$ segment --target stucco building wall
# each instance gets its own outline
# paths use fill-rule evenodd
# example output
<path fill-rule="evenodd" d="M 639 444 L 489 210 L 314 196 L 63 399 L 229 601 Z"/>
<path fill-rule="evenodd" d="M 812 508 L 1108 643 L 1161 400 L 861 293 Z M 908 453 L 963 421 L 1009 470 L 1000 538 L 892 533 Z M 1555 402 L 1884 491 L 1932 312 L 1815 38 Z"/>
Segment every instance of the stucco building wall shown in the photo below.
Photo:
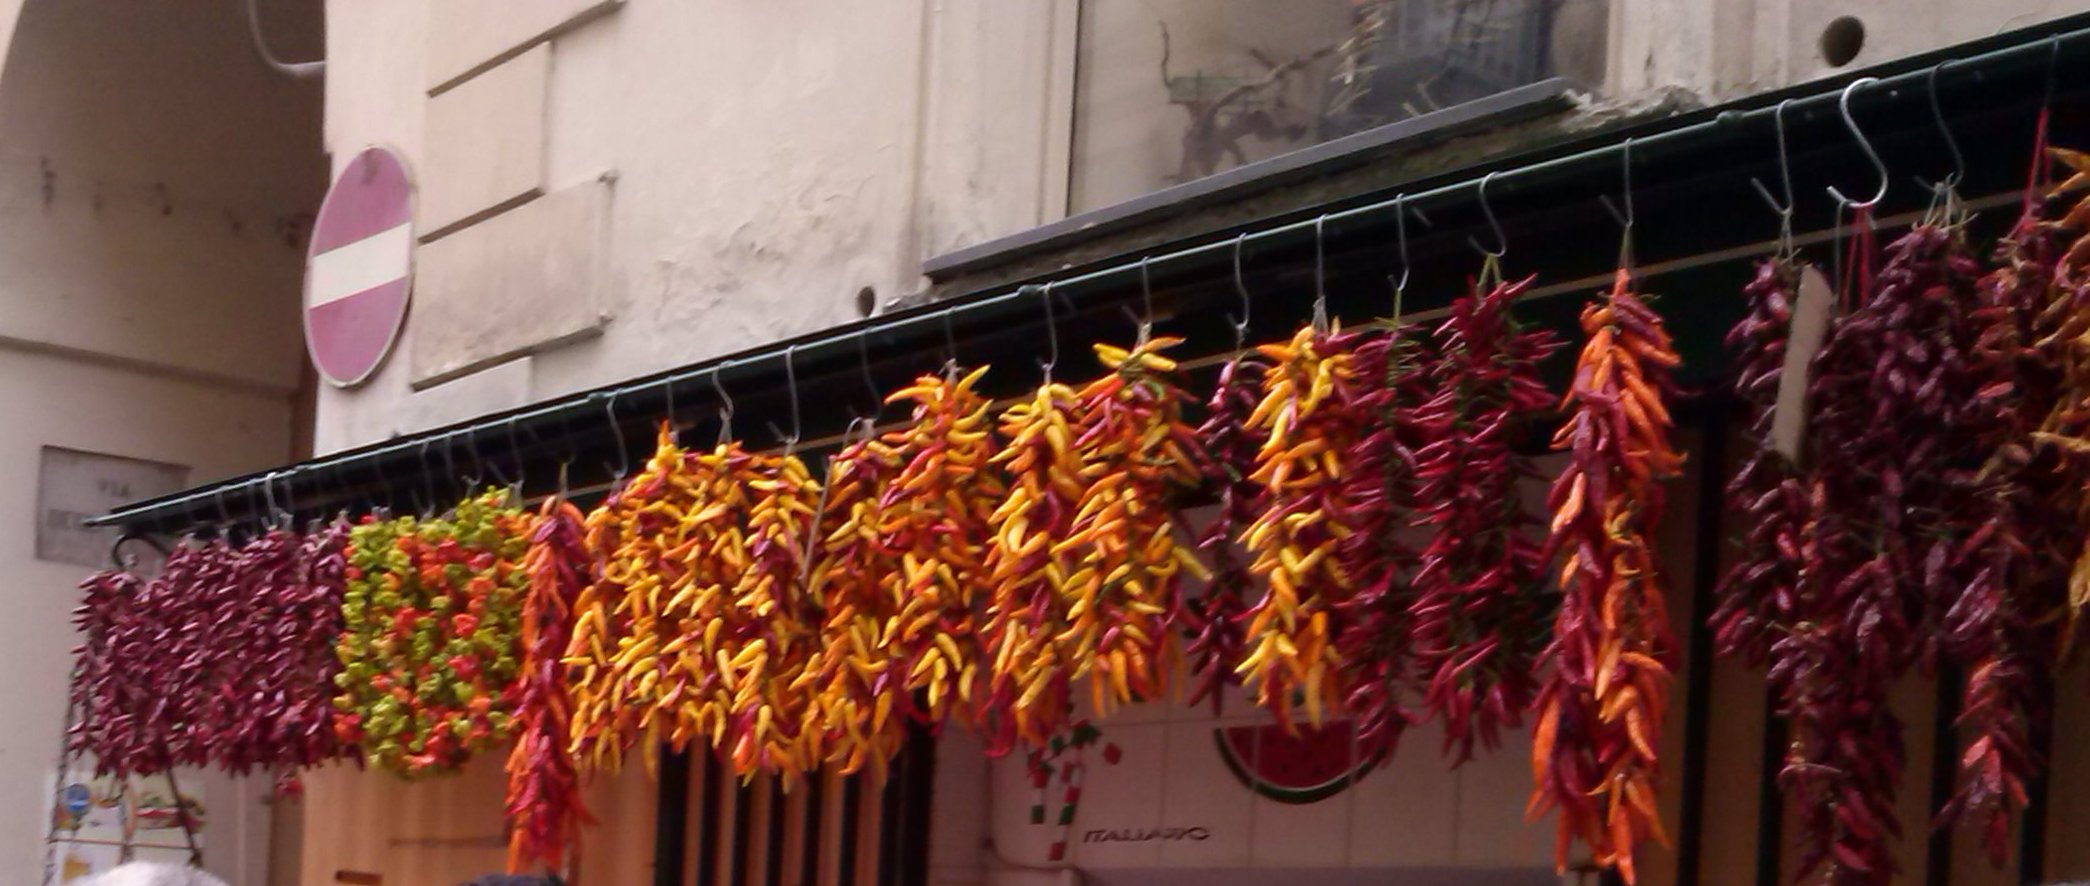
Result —
<path fill-rule="evenodd" d="M 71 614 L 85 566 L 37 559 L 39 463 L 45 446 L 186 465 L 192 482 L 204 482 L 298 458 L 295 403 L 305 369 L 296 304 L 303 263 L 303 230 L 325 184 L 318 133 L 321 117 L 319 84 L 277 78 L 253 56 L 237 6 L 167 0 L 0 2 L 0 43 L 10 47 L 0 72 L 0 416 L 0 576 L 4 574 L 8 615 L 0 620 L 0 711 L 0 856 L 0 882 L 34 882 L 41 867 L 73 645 Z M 210 866 L 240 886 L 266 883 L 270 810 L 261 802 L 268 784 L 215 778 L 184 783 L 210 811 Z M 318 9 L 286 0 L 262 2 L 272 36 L 287 53 L 316 54 L 320 50 Z"/>

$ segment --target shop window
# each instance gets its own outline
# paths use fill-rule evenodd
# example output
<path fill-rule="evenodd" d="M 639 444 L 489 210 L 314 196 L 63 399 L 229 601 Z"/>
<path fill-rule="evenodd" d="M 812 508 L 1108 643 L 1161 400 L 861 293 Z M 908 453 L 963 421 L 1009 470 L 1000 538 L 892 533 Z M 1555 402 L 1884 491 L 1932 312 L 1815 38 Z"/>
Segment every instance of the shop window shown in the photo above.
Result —
<path fill-rule="evenodd" d="M 1602 74 L 1609 0 L 1090 0 L 1080 5 L 1070 212 L 1085 212 L 1312 145 L 1486 97 L 1554 76 L 1569 76 L 1590 86 Z"/>

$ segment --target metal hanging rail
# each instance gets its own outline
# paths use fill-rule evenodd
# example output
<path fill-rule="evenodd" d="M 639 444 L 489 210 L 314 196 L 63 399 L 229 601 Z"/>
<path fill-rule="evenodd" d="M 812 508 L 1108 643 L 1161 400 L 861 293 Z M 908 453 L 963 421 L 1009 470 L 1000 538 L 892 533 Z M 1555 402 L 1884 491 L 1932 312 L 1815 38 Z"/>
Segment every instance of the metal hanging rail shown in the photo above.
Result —
<path fill-rule="evenodd" d="M 1139 285 L 1143 275 L 1194 262 L 1231 263 L 1244 247 L 1275 241 L 1316 242 L 1341 224 L 1404 210 L 1436 212 L 1481 201 L 1484 186 L 1496 201 L 1520 183 L 1572 171 L 1615 175 L 1625 152 L 1636 162 L 1716 144 L 1745 130 L 1763 137 L 1769 150 L 1775 116 L 1834 111 L 1843 98 L 1856 105 L 1903 101 L 1935 85 L 1934 67 L 1947 63 L 1953 77 L 1978 77 L 1999 65 L 2044 69 L 2050 86 L 2059 68 L 2090 48 L 2090 15 L 2060 23 L 2067 28 L 1955 57 L 1934 53 L 1841 78 L 1750 98 L 1731 106 L 1696 114 L 1700 119 L 1519 165 L 1479 164 L 1447 183 L 1049 280 L 846 324 L 625 383 L 603 387 L 522 408 L 131 504 L 88 519 L 86 526 L 117 526 L 136 531 L 161 531 L 214 522 L 230 512 L 253 513 L 257 501 L 309 502 L 337 479 L 365 470 L 382 481 L 384 462 L 399 466 L 418 457 L 425 470 L 432 449 L 447 457 L 453 448 L 514 447 L 517 429 L 618 421 L 618 404 L 657 397 L 672 412 L 678 396 L 719 403 L 714 391 L 758 382 L 774 389 L 791 372 L 793 361 L 865 359 L 866 342 L 906 333 L 918 338 L 948 337 L 959 318 L 989 317 L 1041 297 Z"/>

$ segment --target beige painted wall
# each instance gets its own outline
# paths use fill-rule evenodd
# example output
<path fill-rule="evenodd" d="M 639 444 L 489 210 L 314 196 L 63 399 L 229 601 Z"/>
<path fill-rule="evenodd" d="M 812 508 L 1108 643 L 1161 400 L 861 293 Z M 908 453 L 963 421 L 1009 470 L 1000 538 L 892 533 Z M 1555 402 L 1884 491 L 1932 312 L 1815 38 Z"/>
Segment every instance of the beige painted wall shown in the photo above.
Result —
<path fill-rule="evenodd" d="M 856 292 L 870 286 L 881 301 L 919 289 L 921 259 L 1041 223 L 1137 190 L 1119 179 L 1152 179 L 1175 166 L 1173 138 L 1079 126 L 1077 83 L 1102 115 L 1150 114 L 1157 100 L 1155 11 L 1132 0 L 1088 0 L 1096 45 L 1077 51 L 1081 4 L 1067 0 L 995 5 L 884 0 L 854 4 L 535 0 L 508 7 L 482 0 L 330 0 L 325 143 L 337 162 L 368 143 L 392 144 L 411 158 L 422 192 L 417 302 L 393 360 L 363 389 L 322 392 L 316 447 L 330 451 L 724 353 L 853 318 Z M 1603 90 L 1617 96 L 1677 84 L 1719 99 L 1825 74 L 1816 39 L 1832 14 L 1857 14 L 1869 27 L 1860 65 L 2090 7 L 2090 3 L 2007 0 L 2002 4 L 1864 2 L 1832 8 L 1789 0 L 1756 2 L 1612 0 Z M 1213 29 L 1177 28 L 1179 69 L 1230 39 L 1225 9 Z M 1259 42 L 1312 42 L 1312 21 L 1297 17 L 1298 35 L 1257 33 Z M 1120 61 L 1104 65 L 1077 78 L 1075 58 L 1093 49 Z"/>
<path fill-rule="evenodd" d="M 303 222 L 324 187 L 318 86 L 272 76 L 253 56 L 237 6 L 166 0 L 0 2 L 0 39 L 13 36 L 0 82 L 0 414 L 0 568 L 10 590 L 11 615 L 0 622 L 0 644 L 10 676 L 0 694 L 0 789 L 0 881 L 33 883 L 42 864 L 48 784 L 56 759 L 73 637 L 68 627 L 83 567 L 34 559 L 38 452 L 49 445 L 183 464 L 202 482 L 293 458 L 291 404 L 304 361 L 297 322 Z M 212 815 L 206 853 L 212 867 L 242 886 L 266 883 L 268 783 L 212 778 L 193 784 Z M 295 57 L 319 52 L 317 6 L 295 0 L 263 2 L 278 49 Z"/>
<path fill-rule="evenodd" d="M 1853 0 L 1836 4 L 1803 0 L 1760 0 L 1744 3 L 1719 0 L 1611 0 L 1613 37 L 1606 89 L 1619 95 L 1666 85 L 1687 87 L 1720 101 L 1834 74 L 1822 56 L 1818 40 L 1828 22 L 1840 16 L 1855 16 L 1865 27 L 1864 49 L 1845 68 L 1861 67 L 2019 28 L 2090 9 L 2081 0 L 2001 0 L 1982 4 L 1953 0 Z"/>

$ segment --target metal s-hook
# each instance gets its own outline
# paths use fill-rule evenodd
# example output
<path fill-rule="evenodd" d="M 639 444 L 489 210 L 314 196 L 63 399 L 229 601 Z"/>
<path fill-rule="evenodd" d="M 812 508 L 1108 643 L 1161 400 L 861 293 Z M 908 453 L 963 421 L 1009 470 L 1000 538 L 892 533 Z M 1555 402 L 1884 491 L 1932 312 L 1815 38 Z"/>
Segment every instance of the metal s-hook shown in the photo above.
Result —
<path fill-rule="evenodd" d="M 1876 173 L 1879 181 L 1878 189 L 1872 197 L 1863 201 L 1851 199 L 1832 184 L 1826 188 L 1827 193 L 1840 204 L 1857 210 L 1868 209 L 1879 204 L 1888 192 L 1890 183 L 1888 171 L 1882 159 L 1856 122 L 1850 108 L 1851 98 L 1858 88 L 1879 82 L 1876 77 L 1864 77 L 1852 82 L 1843 90 L 1839 99 L 1839 112 L 1847 129 Z"/>
<path fill-rule="evenodd" d="M 1788 144 L 1783 120 L 1785 112 L 1792 99 L 1780 100 L 1773 113 L 1783 203 L 1773 197 L 1760 178 L 1751 176 L 1750 183 L 1760 197 L 1780 219 L 1779 245 L 1781 255 L 1790 255 L 1793 251 L 1793 230 L 1792 221 L 1795 209 L 1789 161 Z"/>
<path fill-rule="evenodd" d="M 2043 92 L 2043 98 L 2040 106 L 2043 110 L 2051 108 L 2058 78 L 2058 65 L 2061 46 L 2060 34 L 2056 34 L 2049 37 L 2049 62 L 2047 68 Z"/>
<path fill-rule="evenodd" d="M 1495 248 L 1491 250 L 1481 245 L 1477 237 L 1469 235 L 1468 240 L 1469 244 L 1486 258 L 1498 262 L 1506 255 L 1507 247 L 1506 238 L 1487 196 L 1489 186 L 1498 173 L 1493 170 L 1484 175 L 1476 187 L 1478 204 L 1495 238 Z"/>
<path fill-rule="evenodd" d="M 719 412 L 721 424 L 717 443 L 722 446 L 732 439 L 731 424 L 735 410 L 734 402 L 722 385 L 721 374 L 725 369 L 733 365 L 735 361 L 729 359 L 722 362 L 713 369 L 710 377 L 712 385 L 720 400 L 721 404 Z"/>
<path fill-rule="evenodd" d="M 294 496 L 294 488 L 297 477 L 308 469 L 303 466 L 294 466 L 284 472 L 282 492 L 282 503 L 286 520 L 286 528 L 295 528 L 298 509 Z"/>
<path fill-rule="evenodd" d="M 1244 348 L 1250 321 L 1251 309 L 1251 296 L 1246 285 L 1242 262 L 1243 247 L 1247 239 L 1247 233 L 1243 232 L 1235 239 L 1232 257 L 1235 285 L 1240 301 L 1240 313 L 1238 317 L 1230 317 L 1236 336 L 1235 347 L 1237 351 Z"/>
<path fill-rule="evenodd" d="M 1599 195 L 1599 202 L 1621 228 L 1620 267 L 1631 268 L 1633 254 L 1632 250 L 1635 216 L 1632 180 L 1632 150 L 1634 139 L 1628 136 L 1621 145 L 1622 163 L 1622 196 L 1623 210 L 1606 195 Z"/>
<path fill-rule="evenodd" d="M 860 366 L 867 390 L 871 396 L 872 409 L 868 420 L 874 422 L 885 404 L 884 394 L 878 387 L 871 371 L 868 356 L 868 330 L 858 332 L 856 339 L 859 352 Z"/>
<path fill-rule="evenodd" d="M 471 459 L 470 473 L 464 477 L 474 494 L 482 484 L 486 471 L 486 463 L 479 449 L 478 436 L 475 429 L 467 429 L 456 432 L 463 437 L 466 453 Z"/>
<path fill-rule="evenodd" d="M 1479 272 L 1472 282 L 1480 290 L 1486 290 L 1502 283 L 1501 261 L 1507 252 L 1507 240 L 1487 196 L 1488 186 L 1498 173 L 1491 171 L 1484 176 L 1476 186 L 1479 207 L 1496 240 L 1495 249 L 1491 250 L 1482 246 L 1476 237 L 1468 236 L 1468 243 L 1483 255 L 1483 262 Z"/>
<path fill-rule="evenodd" d="M 230 528 L 233 522 L 225 502 L 225 497 L 227 490 L 227 486 L 220 486 L 213 495 L 213 499 L 216 505 L 220 519 L 219 524 L 220 531 Z"/>
<path fill-rule="evenodd" d="M 433 442 L 433 438 L 425 438 L 419 448 L 419 454 L 422 482 L 420 492 L 425 492 L 426 496 L 425 502 L 416 494 L 414 503 L 423 518 L 433 517 L 437 497 L 429 457 L 429 449 Z"/>
<path fill-rule="evenodd" d="M 1052 375 L 1060 356 L 1052 289 L 1057 281 L 1048 281 L 1041 289 L 1045 315 L 1049 347 L 1048 357 L 1040 362 L 1044 385 L 1052 385 Z"/>
<path fill-rule="evenodd" d="M 1324 247 L 1324 231 L 1327 214 L 1323 214 L 1314 221 L 1314 287 L 1315 293 L 1312 309 L 1312 322 L 1315 329 L 1322 332 L 1327 331 L 1330 326 L 1326 303 Z"/>
<path fill-rule="evenodd" d="M 1395 292 L 1395 321 L 1399 319 L 1401 299 L 1409 282 L 1411 274 L 1408 238 L 1405 225 L 1408 214 L 1412 211 L 1416 218 L 1427 226 L 1431 224 L 1426 216 L 1418 209 L 1410 209 L 1405 206 L 1405 192 L 1396 195 L 1394 209 L 1396 218 L 1397 244 L 1401 272 L 1398 278 L 1392 280 Z"/>
<path fill-rule="evenodd" d="M 801 438 L 802 430 L 799 392 L 795 369 L 795 343 L 786 346 L 784 357 L 791 421 L 791 432 L 785 442 L 785 452 L 788 454 L 794 451 Z"/>
<path fill-rule="evenodd" d="M 264 526 L 280 528 L 282 521 L 282 511 L 279 507 L 275 497 L 274 482 L 281 472 L 275 471 L 270 471 L 263 475 L 261 482 L 265 511 Z"/>
<path fill-rule="evenodd" d="M 605 469 L 609 471 L 614 483 L 623 480 L 629 472 L 630 467 L 626 441 L 615 412 L 616 398 L 622 393 L 622 389 L 613 389 L 606 394 L 605 412 L 609 429 L 613 436 L 617 460 L 615 464 L 604 462 Z"/>
<path fill-rule="evenodd" d="M 170 554 L 169 549 L 148 535 L 136 532 L 126 531 L 118 537 L 111 547 L 110 556 L 113 565 L 118 572 L 132 572 L 138 567 L 138 560 L 135 555 L 125 560 L 122 550 L 124 543 L 133 541 L 142 542 L 151 548 L 163 559 Z"/>
<path fill-rule="evenodd" d="M 1628 136 L 1621 145 L 1622 163 L 1622 194 L 1623 210 L 1607 195 L 1599 195 L 1598 200 L 1616 223 L 1630 232 L 1634 222 L 1634 209 L 1632 181 L 1632 148 L 1635 140 Z"/>
<path fill-rule="evenodd" d="M 666 424 L 671 439 L 677 438 L 680 432 L 676 422 L 675 383 L 681 379 L 679 375 L 668 379 L 663 382 L 662 387 L 664 398 L 664 415 L 663 420 Z"/>
<path fill-rule="evenodd" d="M 1153 301 L 1149 268 L 1152 256 L 1143 256 L 1140 261 L 1140 272 L 1143 314 L 1140 320 L 1142 327 L 1151 325 L 1154 315 Z"/>
<path fill-rule="evenodd" d="M 442 453 L 446 481 L 454 480 L 461 484 L 466 479 L 463 474 L 458 470 L 454 458 L 454 451 L 457 433 L 454 431 L 442 437 L 443 447 Z M 465 488 L 458 497 L 461 500 L 472 496 L 473 490 Z"/>
<path fill-rule="evenodd" d="M 1953 61 L 1945 60 L 1932 67 L 1927 77 L 1929 106 L 1935 123 L 1953 161 L 1953 171 L 1935 183 L 1924 180 L 1921 176 L 1913 177 L 1917 184 L 1944 199 L 1965 180 L 1966 166 L 1964 157 L 1949 124 L 1943 114 L 1937 86 L 1938 76 Z"/>
<path fill-rule="evenodd" d="M 510 446 L 510 455 L 517 475 L 512 479 L 500 468 L 497 458 L 486 460 L 486 469 L 502 486 L 518 488 L 522 486 L 523 459 L 515 431 L 518 416 L 512 416 L 504 425 L 504 431 Z"/>

